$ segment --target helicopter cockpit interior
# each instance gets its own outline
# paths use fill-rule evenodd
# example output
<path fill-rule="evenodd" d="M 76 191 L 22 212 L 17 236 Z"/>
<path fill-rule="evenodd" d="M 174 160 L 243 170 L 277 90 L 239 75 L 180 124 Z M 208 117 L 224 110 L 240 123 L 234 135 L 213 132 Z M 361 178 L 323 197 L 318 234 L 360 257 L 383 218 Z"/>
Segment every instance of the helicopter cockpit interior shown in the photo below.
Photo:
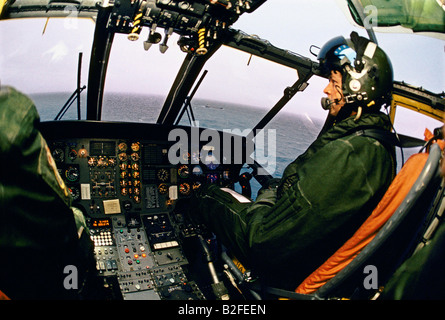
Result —
<path fill-rule="evenodd" d="M 311 59 L 273 45 L 268 41 L 232 28 L 233 24 L 244 15 L 252 14 L 267 0 L 103 0 L 63 1 L 7 1 L 1 12 L 2 19 L 27 18 L 49 13 L 53 17 L 65 17 L 67 2 L 76 10 L 78 17 L 94 19 L 95 23 L 87 86 L 82 86 L 79 80 L 75 91 L 54 121 L 41 122 L 39 128 L 46 140 L 61 176 L 71 193 L 73 206 L 81 210 L 85 217 L 94 246 L 94 255 L 98 276 L 106 289 L 95 299 L 144 300 L 257 300 L 262 298 L 257 279 L 231 256 L 204 225 L 196 225 L 183 214 L 181 200 L 188 199 L 205 184 L 215 184 L 231 192 L 237 188 L 240 201 L 249 201 L 252 195 L 252 181 L 262 186 L 271 177 L 258 162 L 250 157 L 254 147 L 251 141 L 280 111 L 297 93 L 305 90 L 312 76 L 322 76 L 318 69 L 318 63 Z M 284 89 L 283 95 L 245 137 L 218 130 L 183 125 L 181 121 L 188 118 L 191 124 L 195 121 L 191 101 L 206 73 L 202 73 L 206 63 L 222 45 L 234 48 L 296 70 L 299 75 L 294 84 Z M 103 121 L 103 103 L 108 64 L 115 34 L 123 34 L 131 41 L 139 40 L 143 27 L 149 30 L 147 39 L 143 39 L 143 50 L 152 50 L 156 45 L 163 54 L 170 45 L 178 45 L 185 56 L 155 123 Z M 419 88 L 415 89 L 399 82 L 394 90 L 399 97 L 420 95 L 426 107 L 436 119 L 440 119 L 444 108 L 443 96 Z M 78 120 L 60 120 L 66 110 L 77 100 L 78 106 Z M 80 113 L 80 94 L 86 89 L 86 119 L 82 120 Z M 169 43 L 173 34 L 180 35 L 177 44 Z M 412 144 L 421 147 L 425 141 L 411 139 Z M 242 146 L 243 154 L 236 153 L 236 146 Z M 274 296 L 287 294 L 278 290 Z M 303 295 L 291 297 L 304 299 Z"/>

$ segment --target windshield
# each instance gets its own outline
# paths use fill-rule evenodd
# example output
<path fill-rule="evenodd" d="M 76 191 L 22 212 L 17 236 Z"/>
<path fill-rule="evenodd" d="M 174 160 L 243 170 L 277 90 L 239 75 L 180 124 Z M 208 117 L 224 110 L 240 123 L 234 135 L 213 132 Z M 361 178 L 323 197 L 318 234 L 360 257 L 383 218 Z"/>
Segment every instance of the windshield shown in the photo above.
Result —
<path fill-rule="evenodd" d="M 88 68 L 95 25 L 91 19 L 52 18 L 48 19 L 28 19 L 8 20 L 0 22 L 0 36 L 2 45 L 0 65 L 2 85 L 11 85 L 28 94 L 34 99 L 43 121 L 53 120 L 76 89 L 79 54 L 82 53 L 81 86 L 88 84 Z M 191 103 L 194 116 L 199 125 L 218 129 L 237 128 L 241 130 L 253 127 L 282 96 L 285 89 L 293 84 L 298 78 L 297 71 L 224 46 L 203 66 L 208 72 Z M 177 44 L 178 36 L 173 34 L 168 42 L 168 51 L 161 53 L 158 45 L 153 45 L 148 51 L 144 50 L 143 41 L 147 38 L 148 30 L 144 28 L 138 41 L 129 41 L 125 34 L 116 34 L 111 52 L 105 86 L 102 120 L 146 122 L 156 122 L 161 108 L 185 56 Z M 334 0 L 293 1 L 276 0 L 268 1 L 251 14 L 244 14 L 232 27 L 268 40 L 275 46 L 293 51 L 316 60 L 310 51 L 312 45 L 320 47 L 327 41 L 339 35 L 347 37 L 354 29 L 366 37 L 366 32 L 362 29 L 352 26 Z M 444 41 L 423 36 L 404 34 L 385 34 L 377 33 L 379 44 L 391 58 L 394 70 L 395 79 L 439 93 L 445 89 L 443 49 Z M 308 88 L 294 97 L 285 107 L 282 112 L 305 119 L 317 125 L 310 129 L 314 138 L 326 116 L 326 111 L 319 106 L 327 80 L 313 76 L 310 80 Z M 424 116 L 421 121 L 412 121 L 416 128 L 404 121 L 396 123 L 396 131 L 412 133 L 421 139 L 425 128 L 433 129 L 441 124 Z M 81 119 L 85 119 L 87 87 L 81 94 Z M 62 119 L 77 119 L 78 113 L 74 103 Z M 189 124 L 188 115 L 184 114 L 180 124 Z M 162 29 L 158 30 L 164 36 Z"/>
<path fill-rule="evenodd" d="M 81 19 L 69 18 L 55 19 L 24 19 L 0 21 L 0 40 L 2 47 L 0 58 L 0 79 L 2 85 L 10 85 L 31 96 L 37 107 L 42 120 L 53 120 L 70 97 L 77 87 L 77 72 L 80 54 L 82 63 L 82 85 L 87 84 L 88 64 L 91 51 L 95 23 L 89 19 Z M 77 119 L 77 108 L 73 106 L 65 114 L 64 119 Z M 85 102 L 82 102 L 81 116 L 85 117 Z"/>

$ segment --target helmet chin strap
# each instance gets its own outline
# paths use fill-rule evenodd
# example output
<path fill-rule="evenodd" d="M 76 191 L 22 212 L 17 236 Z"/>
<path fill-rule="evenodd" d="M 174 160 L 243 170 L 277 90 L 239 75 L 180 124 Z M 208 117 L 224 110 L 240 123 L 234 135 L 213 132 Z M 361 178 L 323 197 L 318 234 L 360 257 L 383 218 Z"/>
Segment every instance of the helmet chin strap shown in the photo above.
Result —
<path fill-rule="evenodd" d="M 361 106 L 359 106 L 357 112 L 356 117 L 355 115 L 354 121 L 360 120 L 358 119 L 361 117 L 363 109 Z"/>

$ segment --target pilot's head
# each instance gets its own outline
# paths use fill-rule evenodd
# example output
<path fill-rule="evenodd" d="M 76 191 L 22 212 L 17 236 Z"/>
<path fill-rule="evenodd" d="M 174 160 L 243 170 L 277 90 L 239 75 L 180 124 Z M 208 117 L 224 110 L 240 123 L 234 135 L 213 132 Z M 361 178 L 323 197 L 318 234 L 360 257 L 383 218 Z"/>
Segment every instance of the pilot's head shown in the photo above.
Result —
<path fill-rule="evenodd" d="M 334 38 L 327 42 L 320 50 L 318 57 L 320 64 L 320 70 L 323 75 L 329 78 L 330 82 L 323 92 L 328 96 L 322 99 L 322 107 L 330 110 L 330 115 L 343 119 L 357 113 L 359 119 L 361 112 L 378 112 L 383 105 L 387 105 L 391 104 L 393 83 L 393 71 L 391 63 L 384 51 L 373 42 L 363 37 L 359 36 L 356 32 L 351 32 L 351 39 L 346 39 L 342 36 Z"/>

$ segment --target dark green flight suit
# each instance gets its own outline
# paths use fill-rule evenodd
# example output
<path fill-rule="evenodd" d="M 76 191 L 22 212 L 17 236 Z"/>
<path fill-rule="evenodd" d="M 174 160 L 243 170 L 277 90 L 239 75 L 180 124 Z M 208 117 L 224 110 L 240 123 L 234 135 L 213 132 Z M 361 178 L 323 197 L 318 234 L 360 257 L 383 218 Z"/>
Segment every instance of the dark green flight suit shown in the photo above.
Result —
<path fill-rule="evenodd" d="M 442 222 L 436 231 L 430 242 L 408 259 L 400 266 L 386 285 L 380 299 L 393 300 L 445 300 L 445 223 Z"/>
<path fill-rule="evenodd" d="M 285 169 L 283 176 L 276 186 L 261 190 L 255 202 L 248 204 L 239 202 L 231 195 L 214 186 L 206 188 L 193 200 L 191 216 L 197 220 L 206 224 L 246 267 L 258 272 L 269 284 L 294 291 L 303 279 L 318 267 L 346 241 L 372 212 L 391 182 L 393 174 L 393 149 L 390 153 L 377 139 L 347 133 L 356 128 L 378 128 L 389 130 L 390 124 L 386 115 L 380 114 L 365 114 L 356 122 L 353 117 L 343 120 L 321 135 L 317 139 L 308 149 Z"/>
<path fill-rule="evenodd" d="M 12 299 L 59 299 L 76 298 L 91 267 L 95 268 L 92 243 L 81 212 L 71 207 L 71 196 L 59 174 L 45 140 L 38 130 L 39 118 L 36 108 L 30 99 L 10 87 L 2 87 L 0 93 L 0 290 Z M 71 267 L 66 266 L 75 266 L 76 271 Z M 73 282 L 77 277 L 78 283 Z"/>

